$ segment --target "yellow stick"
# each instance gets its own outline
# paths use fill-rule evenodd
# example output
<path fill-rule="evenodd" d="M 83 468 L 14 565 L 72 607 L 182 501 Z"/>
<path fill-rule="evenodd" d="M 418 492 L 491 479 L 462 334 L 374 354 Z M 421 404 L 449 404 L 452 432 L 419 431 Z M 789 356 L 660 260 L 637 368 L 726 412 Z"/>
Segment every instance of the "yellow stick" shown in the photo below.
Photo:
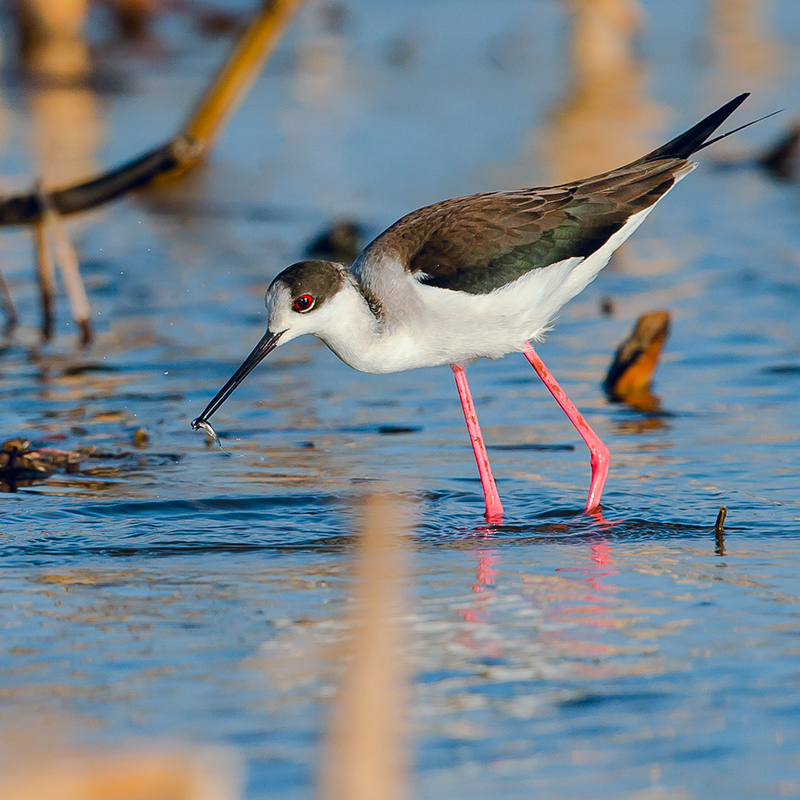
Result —
<path fill-rule="evenodd" d="M 272 52 L 302 0 L 271 0 L 254 19 L 233 53 L 220 72 L 211 88 L 206 93 L 192 112 L 182 131 L 184 135 L 191 137 L 198 145 L 196 158 L 197 162 L 210 150 L 225 124 L 249 89 L 265 62 Z"/>
<path fill-rule="evenodd" d="M 405 610 L 402 582 L 405 556 L 403 537 L 411 522 L 410 515 L 397 498 L 377 496 L 369 499 L 355 565 L 353 631 L 349 663 L 339 692 L 333 706 L 318 796 L 321 800 L 405 800 L 409 795 L 407 782 L 406 673 L 404 636 L 398 618 Z"/>

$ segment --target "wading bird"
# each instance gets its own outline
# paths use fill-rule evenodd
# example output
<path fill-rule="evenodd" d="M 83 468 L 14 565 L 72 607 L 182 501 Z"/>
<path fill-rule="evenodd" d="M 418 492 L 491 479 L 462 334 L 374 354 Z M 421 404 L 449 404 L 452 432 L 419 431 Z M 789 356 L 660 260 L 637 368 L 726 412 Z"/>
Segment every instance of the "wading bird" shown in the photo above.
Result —
<path fill-rule="evenodd" d="M 409 213 L 373 240 L 350 267 L 326 261 L 302 261 L 286 268 L 272 281 L 266 293 L 268 330 L 249 356 L 192 425 L 213 432 L 208 420 L 257 364 L 274 349 L 305 333 L 317 336 L 347 365 L 366 373 L 385 373 L 446 364 L 452 367 L 482 484 L 489 522 L 500 522 L 503 512 L 466 379 L 464 364 L 480 357 L 497 358 L 513 352 L 523 353 L 590 448 L 592 475 L 585 512 L 597 509 L 608 471 L 609 452 L 541 361 L 530 342 L 541 340 L 560 308 L 588 285 L 657 204 L 697 164 L 687 160 L 693 153 L 745 127 L 708 139 L 748 95 L 743 93 L 673 140 L 629 164 L 597 176 L 557 186 L 485 193 L 447 200 Z"/>

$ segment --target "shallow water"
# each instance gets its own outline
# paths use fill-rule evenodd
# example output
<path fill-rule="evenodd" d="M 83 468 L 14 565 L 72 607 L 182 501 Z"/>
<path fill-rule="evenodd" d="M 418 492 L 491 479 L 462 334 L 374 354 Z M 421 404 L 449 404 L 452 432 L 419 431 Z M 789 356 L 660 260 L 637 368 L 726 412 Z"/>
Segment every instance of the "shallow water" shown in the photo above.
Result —
<path fill-rule="evenodd" d="M 800 8 L 796 3 L 646 3 L 638 57 L 608 85 L 589 81 L 590 67 L 567 59 L 564 9 L 552 2 L 353 3 L 340 28 L 327 29 L 318 5 L 304 9 L 205 167 L 179 184 L 118 203 L 72 222 L 100 336 L 90 350 L 77 351 L 65 299 L 60 298 L 55 342 L 41 347 L 29 233 L 2 230 L 0 258 L 24 325 L 0 354 L 2 438 L 20 435 L 53 447 L 95 444 L 104 456 L 85 462 L 83 470 L 0 495 L 0 695 L 2 736 L 42 719 L 76 743 L 120 744 L 139 737 L 231 745 L 245 757 L 248 798 L 307 798 L 316 780 L 323 718 L 339 669 L 334 646 L 342 637 L 359 500 L 373 491 L 398 491 L 417 519 L 410 538 L 406 612 L 415 793 L 419 797 L 751 797 L 800 796 L 800 323 L 799 189 L 748 165 L 721 167 L 723 157 L 748 157 L 778 137 L 800 105 Z M 263 288 L 331 218 L 354 216 L 374 234 L 409 209 L 463 192 L 555 181 L 581 174 L 588 158 L 599 171 L 661 142 L 743 89 L 755 93 L 736 117 L 743 121 L 783 106 L 788 111 L 700 155 L 701 167 L 670 195 L 596 282 L 566 308 L 540 354 L 611 449 L 612 465 L 600 520 L 580 515 L 588 483 L 588 456 L 574 431 L 521 356 L 474 364 L 468 372 L 507 516 L 500 528 L 483 525 L 480 488 L 449 369 L 370 377 L 350 371 L 316 341 L 297 341 L 271 355 L 213 418 L 229 458 L 188 426 L 264 332 Z M 226 51 L 227 41 L 203 39 L 179 18 L 162 21 L 156 50 L 96 47 L 95 58 L 106 87 L 81 94 L 88 134 L 62 145 L 75 172 L 124 159 L 167 137 Z M 663 306 L 673 313 L 673 327 L 655 387 L 665 413 L 649 416 L 606 402 L 599 387 L 612 355 L 640 312 Z M 7 68 L 0 111 L 0 168 L 18 188 L 35 172 L 34 137 L 58 110 L 58 97 L 23 87 Z M 730 509 L 723 543 L 714 540 L 714 520 L 721 504 Z M 132 446 L 133 432 L 144 425 L 151 438 L 143 450 Z M 615 300 L 612 317 L 599 313 L 605 296 Z"/>

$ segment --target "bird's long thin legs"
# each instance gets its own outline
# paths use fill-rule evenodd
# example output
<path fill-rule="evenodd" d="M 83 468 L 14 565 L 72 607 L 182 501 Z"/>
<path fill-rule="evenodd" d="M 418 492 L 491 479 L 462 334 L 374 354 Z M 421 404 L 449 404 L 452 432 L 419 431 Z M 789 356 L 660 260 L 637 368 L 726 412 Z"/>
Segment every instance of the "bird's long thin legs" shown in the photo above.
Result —
<path fill-rule="evenodd" d="M 609 450 L 592 429 L 560 386 L 530 344 L 526 343 L 523 353 L 553 396 L 571 421 L 590 450 L 592 476 L 585 509 L 587 513 L 593 511 L 599 505 L 609 466 Z"/>
<path fill-rule="evenodd" d="M 502 522 L 503 509 L 492 473 L 488 457 L 481 433 L 471 395 L 467 381 L 464 367 L 458 363 L 451 365 L 453 371 L 465 419 L 477 464 L 485 498 L 487 521 L 492 524 Z"/>

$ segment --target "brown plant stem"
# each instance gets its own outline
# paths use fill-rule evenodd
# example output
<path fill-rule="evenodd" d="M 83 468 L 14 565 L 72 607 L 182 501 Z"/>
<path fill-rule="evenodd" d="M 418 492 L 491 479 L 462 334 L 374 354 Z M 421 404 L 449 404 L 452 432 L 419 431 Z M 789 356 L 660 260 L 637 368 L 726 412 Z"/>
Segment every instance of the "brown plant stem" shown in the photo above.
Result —
<path fill-rule="evenodd" d="M 91 308 L 80 272 L 78 257 L 62 218 L 52 207 L 47 200 L 47 196 L 43 194 L 44 204 L 44 212 L 42 220 L 44 231 L 52 236 L 56 258 L 56 263 L 61 273 L 73 317 L 80 330 L 80 346 L 86 346 L 92 341 Z"/>
<path fill-rule="evenodd" d="M 724 529 L 724 525 L 727 515 L 727 507 L 721 506 L 718 513 L 714 528 L 715 540 L 716 544 L 715 549 L 716 554 L 721 556 L 725 555 Z"/>
<path fill-rule="evenodd" d="M 0 302 L 6 317 L 6 322 L 3 330 L 6 335 L 10 333 L 16 326 L 18 321 L 18 316 L 15 305 L 12 298 L 8 284 L 1 270 L 0 271 Z"/>
<path fill-rule="evenodd" d="M 43 340 L 47 341 L 52 338 L 54 315 L 55 277 L 54 263 L 47 239 L 44 222 L 40 220 L 33 225 L 34 245 L 36 254 L 37 268 L 42 314 L 41 330 Z"/>

